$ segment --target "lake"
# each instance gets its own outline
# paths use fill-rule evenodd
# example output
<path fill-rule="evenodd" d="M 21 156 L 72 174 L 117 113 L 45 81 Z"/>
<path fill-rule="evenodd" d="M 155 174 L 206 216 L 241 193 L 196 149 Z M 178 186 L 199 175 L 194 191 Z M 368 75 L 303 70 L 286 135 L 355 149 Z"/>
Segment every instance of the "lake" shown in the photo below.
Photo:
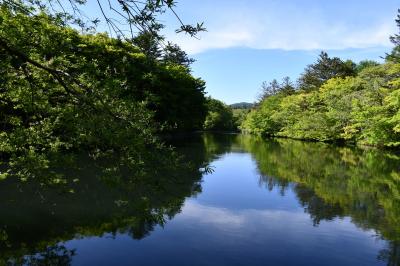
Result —
<path fill-rule="evenodd" d="M 93 162 L 80 158 L 74 167 L 65 167 L 58 172 L 77 178 L 75 184 L 65 189 L 47 187 L 33 182 L 24 183 L 8 180 L 0 182 L 0 263 L 12 265 L 309 265 L 400 265 L 400 155 L 393 152 L 282 139 L 263 140 L 259 138 L 237 134 L 192 134 L 167 141 L 175 147 L 175 156 L 180 159 L 168 161 L 167 167 L 156 162 L 130 176 L 130 169 L 118 169 L 110 162 Z"/>

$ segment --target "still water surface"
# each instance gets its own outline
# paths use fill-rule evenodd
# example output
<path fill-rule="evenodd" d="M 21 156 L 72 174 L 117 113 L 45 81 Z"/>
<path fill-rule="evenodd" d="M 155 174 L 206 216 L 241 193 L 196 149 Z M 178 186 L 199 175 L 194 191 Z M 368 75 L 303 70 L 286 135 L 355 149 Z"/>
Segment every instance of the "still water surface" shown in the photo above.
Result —
<path fill-rule="evenodd" d="M 10 182 L 6 195 L 3 194 L 0 212 L 4 242 L 0 249 L 3 262 L 39 265 L 53 264 L 65 265 L 400 265 L 400 158 L 396 154 L 371 149 L 367 150 L 288 140 L 263 140 L 250 136 L 221 134 L 201 134 L 174 140 L 173 144 L 193 169 L 176 172 L 174 179 L 168 180 L 171 173 L 164 172 L 156 179 L 133 185 L 132 189 L 118 187 L 118 183 L 101 186 L 94 181 L 83 181 L 73 196 L 50 192 L 37 201 L 21 197 L 11 200 L 14 193 L 9 191 L 14 187 Z M 88 170 L 84 178 L 89 179 L 94 174 Z"/>

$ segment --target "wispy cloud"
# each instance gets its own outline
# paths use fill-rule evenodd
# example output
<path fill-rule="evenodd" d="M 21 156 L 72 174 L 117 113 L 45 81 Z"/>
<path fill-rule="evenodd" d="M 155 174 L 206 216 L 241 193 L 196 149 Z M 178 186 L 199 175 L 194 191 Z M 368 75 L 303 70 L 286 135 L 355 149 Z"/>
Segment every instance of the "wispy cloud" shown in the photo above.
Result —
<path fill-rule="evenodd" d="M 241 46 L 258 49 L 310 50 L 319 49 L 328 49 L 367 48 L 381 46 L 390 46 L 389 36 L 397 31 L 392 17 L 386 17 L 367 20 L 362 23 L 353 19 L 359 14 L 353 14 L 353 17 L 336 17 L 318 9 L 306 6 L 278 4 L 245 6 L 241 5 L 218 9 L 218 5 L 213 9 L 203 9 L 203 14 L 198 14 L 199 17 L 204 16 L 207 24 L 208 32 L 202 33 L 200 41 L 183 35 L 169 35 L 169 39 L 177 43 L 191 54 L 200 53 L 210 49 L 237 47 Z"/>

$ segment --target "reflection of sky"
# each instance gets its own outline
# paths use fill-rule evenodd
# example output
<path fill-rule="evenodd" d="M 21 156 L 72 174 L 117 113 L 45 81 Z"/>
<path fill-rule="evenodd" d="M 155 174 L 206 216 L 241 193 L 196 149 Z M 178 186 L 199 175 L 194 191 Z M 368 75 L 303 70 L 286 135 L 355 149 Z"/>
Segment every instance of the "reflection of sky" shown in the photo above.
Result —
<path fill-rule="evenodd" d="M 286 209 L 302 211 L 299 207 L 294 193 L 289 190 L 283 198 L 279 192 L 279 188 L 275 188 L 269 193 L 265 183 L 260 183 L 260 177 L 255 163 L 249 153 L 230 153 L 212 163 L 215 169 L 215 174 L 205 177 L 206 181 L 202 185 L 203 191 L 196 200 L 200 203 L 205 205 L 223 207 L 233 209 L 245 209 L 249 208 L 256 209 Z"/>
<path fill-rule="evenodd" d="M 166 224 L 165 228 L 158 227 L 147 237 L 139 241 L 134 240 L 124 233 L 115 237 L 89 238 L 67 242 L 67 247 L 78 249 L 73 261 L 77 265 L 225 265 L 380 265 L 376 258 L 379 251 L 384 248 L 385 243 L 373 237 L 374 231 L 363 231 L 352 224 L 349 218 L 322 221 L 318 227 L 314 227 L 309 215 L 300 207 L 292 190 L 288 189 L 283 197 L 275 188 L 270 193 L 265 187 L 260 186 L 256 166 L 249 154 L 228 154 L 214 162 L 215 173 L 204 177 L 203 192 L 196 198 L 188 199 L 179 214 Z"/>

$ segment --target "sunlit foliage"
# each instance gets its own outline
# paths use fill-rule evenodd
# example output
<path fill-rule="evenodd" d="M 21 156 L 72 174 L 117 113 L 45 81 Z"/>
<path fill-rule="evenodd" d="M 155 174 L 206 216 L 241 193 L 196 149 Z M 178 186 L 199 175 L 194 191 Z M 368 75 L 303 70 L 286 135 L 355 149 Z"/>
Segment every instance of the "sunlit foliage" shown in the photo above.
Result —
<path fill-rule="evenodd" d="M 105 34 L 81 34 L 67 25 L 62 18 L 41 12 L 32 13 L 19 8 L 14 9 L 3 3 L 0 8 L 0 154 L 4 160 L 0 174 L 0 178 L 4 178 L 8 175 L 19 175 L 23 180 L 36 177 L 34 169 L 45 169 L 51 167 L 52 153 L 85 151 L 96 157 L 110 152 L 123 153 L 128 161 L 140 163 L 140 151 L 161 146 L 155 134 L 164 131 L 188 131 L 201 128 L 206 114 L 204 91 L 204 82 L 193 77 L 187 67 L 178 62 L 153 60 L 141 52 L 141 49 L 125 41 L 111 38 Z"/>

